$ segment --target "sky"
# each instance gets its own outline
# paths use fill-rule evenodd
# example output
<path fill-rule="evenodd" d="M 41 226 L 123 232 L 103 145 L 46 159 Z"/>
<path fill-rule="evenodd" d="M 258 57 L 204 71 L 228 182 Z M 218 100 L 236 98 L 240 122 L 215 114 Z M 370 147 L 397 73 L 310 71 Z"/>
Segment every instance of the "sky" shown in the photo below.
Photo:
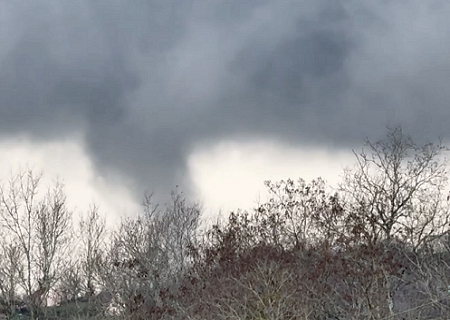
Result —
<path fill-rule="evenodd" d="M 81 210 L 95 201 L 108 214 L 119 216 L 137 211 L 144 192 L 153 192 L 162 202 L 176 186 L 191 198 L 201 201 L 210 212 L 252 206 L 264 188 L 263 181 L 302 177 L 307 180 L 320 176 L 335 184 L 344 167 L 352 163 L 352 149 L 358 149 L 366 136 L 376 140 L 386 135 L 386 126 L 400 125 L 418 141 L 450 137 L 450 89 L 450 35 L 447 31 L 450 14 L 450 2 L 434 0 L 206 0 L 0 0 L 0 177 L 6 176 L 19 167 L 28 166 L 44 172 L 50 182 L 58 177 L 63 180 L 71 203 Z"/>

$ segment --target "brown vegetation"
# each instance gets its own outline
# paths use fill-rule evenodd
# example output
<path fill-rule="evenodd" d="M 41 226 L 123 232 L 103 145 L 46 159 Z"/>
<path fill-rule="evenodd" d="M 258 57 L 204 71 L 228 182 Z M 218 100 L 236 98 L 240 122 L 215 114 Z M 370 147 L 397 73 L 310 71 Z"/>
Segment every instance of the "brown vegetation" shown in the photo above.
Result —
<path fill-rule="evenodd" d="M 30 317 L 48 318 L 181 319 L 231 319 L 242 320 L 321 319 L 450 319 L 450 260 L 449 209 L 445 194 L 448 172 L 443 154 L 446 150 L 440 143 L 418 146 L 398 128 L 389 131 L 385 140 L 374 143 L 366 140 L 368 149 L 356 154 L 356 168 L 345 170 L 343 182 L 337 190 L 331 191 L 323 180 L 265 182 L 272 197 L 254 210 L 231 212 L 226 221 L 214 224 L 203 232 L 199 231 L 201 209 L 199 205 L 187 203 L 182 194 L 173 193 L 171 203 L 164 207 L 155 206 L 149 197 L 145 197 L 143 214 L 122 220 L 116 231 L 108 232 L 95 206 L 79 226 L 76 241 L 69 242 L 78 253 L 76 257 L 66 254 L 70 225 L 61 190 L 49 194 L 44 202 L 36 203 L 32 197 L 39 181 L 31 175 L 21 177 L 2 189 L 0 213 L 2 232 L 9 234 L 1 250 L 0 289 L 4 313 L 12 317 L 17 313 L 18 291 L 44 298 L 51 293 L 59 303 L 51 308 L 39 303 L 30 303 Z"/>

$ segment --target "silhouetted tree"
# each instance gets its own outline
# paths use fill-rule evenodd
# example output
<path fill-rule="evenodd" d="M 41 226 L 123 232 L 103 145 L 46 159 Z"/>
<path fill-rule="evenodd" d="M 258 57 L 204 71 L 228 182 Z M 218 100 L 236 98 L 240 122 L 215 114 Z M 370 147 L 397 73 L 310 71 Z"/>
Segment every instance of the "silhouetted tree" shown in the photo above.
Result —
<path fill-rule="evenodd" d="M 369 154 L 364 149 L 359 153 L 354 153 L 358 164 L 354 170 L 346 169 L 344 175 L 344 180 L 339 189 L 345 197 L 347 217 L 346 224 L 348 233 L 361 241 L 374 244 L 385 239 L 399 238 L 413 245 L 417 249 L 435 236 L 447 231 L 449 208 L 444 193 L 448 178 L 447 160 L 443 155 L 448 149 L 439 142 L 420 145 L 416 144 L 409 136 L 405 135 L 400 127 L 389 129 L 386 139 L 375 142 L 365 139 Z"/>

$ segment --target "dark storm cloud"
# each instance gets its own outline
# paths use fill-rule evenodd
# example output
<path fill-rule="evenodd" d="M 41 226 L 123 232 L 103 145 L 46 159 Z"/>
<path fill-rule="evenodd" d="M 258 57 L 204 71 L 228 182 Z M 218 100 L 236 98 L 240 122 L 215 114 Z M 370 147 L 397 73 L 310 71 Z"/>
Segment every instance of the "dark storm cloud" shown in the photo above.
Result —
<path fill-rule="evenodd" d="M 32 2 L 0 0 L 0 135 L 4 137 L 19 134 L 27 134 L 41 140 L 55 140 L 83 130 L 90 155 L 100 173 L 116 172 L 132 177 L 138 195 L 146 189 L 166 192 L 185 178 L 185 158 L 195 144 L 230 137 L 277 137 L 291 143 L 328 145 L 337 148 L 359 142 L 366 136 L 378 136 L 384 133 L 386 124 L 402 124 L 416 135 L 431 138 L 449 136 L 450 96 L 447 88 L 450 78 L 450 36 L 446 31 L 450 5 L 443 1 L 333 1 L 223 0 L 67 1 L 36 0 Z"/>

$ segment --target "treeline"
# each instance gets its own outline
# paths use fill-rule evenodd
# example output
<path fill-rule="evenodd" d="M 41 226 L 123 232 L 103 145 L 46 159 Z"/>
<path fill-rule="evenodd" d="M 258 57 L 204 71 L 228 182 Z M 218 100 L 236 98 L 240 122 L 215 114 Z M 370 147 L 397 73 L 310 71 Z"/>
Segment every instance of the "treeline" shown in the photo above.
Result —
<path fill-rule="evenodd" d="M 447 190 L 448 169 L 445 154 L 447 150 L 440 142 L 418 145 L 399 128 L 389 129 L 386 138 L 375 143 L 367 139 L 365 149 L 355 153 L 355 167 L 344 170 L 342 182 L 336 190 L 331 188 L 320 178 L 307 183 L 301 179 L 264 183 L 271 194 L 269 200 L 250 211 L 237 211 L 209 226 L 203 227 L 200 204 L 188 203 L 181 193 L 173 193 L 171 202 L 163 207 L 154 204 L 150 196 L 144 198 L 142 213 L 136 217 L 123 219 L 115 230 L 107 230 L 105 220 L 94 206 L 75 226 L 61 185 L 57 185 L 43 195 L 39 194 L 40 177 L 28 172 L 14 177 L 0 189 L 0 231 L 2 240 L 0 254 L 0 302 L 3 316 L 13 319 L 223 319 L 249 320 L 316 319 L 450 319 L 450 268 L 449 201 Z"/>

